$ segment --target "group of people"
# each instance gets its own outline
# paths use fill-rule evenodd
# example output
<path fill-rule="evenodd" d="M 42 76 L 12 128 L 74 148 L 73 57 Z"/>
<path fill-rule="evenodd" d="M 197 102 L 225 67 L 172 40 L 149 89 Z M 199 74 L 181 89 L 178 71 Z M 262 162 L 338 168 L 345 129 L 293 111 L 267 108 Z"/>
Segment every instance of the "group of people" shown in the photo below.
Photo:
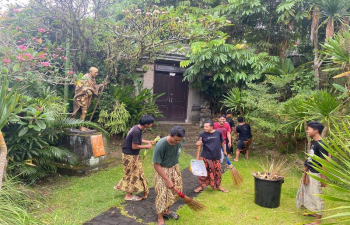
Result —
<path fill-rule="evenodd" d="M 139 153 L 140 149 L 150 149 L 156 143 L 152 159 L 155 171 L 155 182 L 156 200 L 155 204 L 158 217 L 158 224 L 165 224 L 163 219 L 179 219 L 179 215 L 169 210 L 169 207 L 175 203 L 178 198 L 178 194 L 173 189 L 175 188 L 181 192 L 183 191 L 181 172 L 178 165 L 180 155 L 185 135 L 185 130 L 180 126 L 175 126 L 170 130 L 170 134 L 156 142 L 142 139 L 142 132 L 146 129 L 152 127 L 155 121 L 153 117 L 148 115 L 143 115 L 139 123 L 131 128 L 126 137 L 122 149 L 122 157 L 124 176 L 113 189 L 126 192 L 124 199 L 128 201 L 139 201 L 147 198 L 149 192 L 148 183 L 144 173 L 141 159 Z M 250 132 L 250 126 L 244 123 L 243 118 L 239 117 L 238 121 L 239 125 L 236 128 L 232 119 L 227 124 L 225 116 L 220 116 L 217 123 L 209 121 L 204 123 L 204 131 L 198 136 L 197 146 L 204 146 L 201 155 L 199 156 L 200 150 L 197 154 L 197 159 L 203 159 L 207 172 L 207 176 L 198 178 L 200 186 L 193 191 L 198 192 L 202 191 L 209 185 L 214 189 L 224 192 L 229 192 L 221 186 L 221 172 L 223 154 L 227 155 L 227 149 L 232 155 L 232 148 L 231 131 L 234 131 L 240 141 L 237 147 L 236 156 L 238 161 L 239 152 L 246 150 L 246 157 L 248 158 L 247 144 L 251 143 L 252 136 Z M 143 191 L 143 196 L 133 195 Z M 231 118 L 231 112 L 227 116 Z"/>
<path fill-rule="evenodd" d="M 169 209 L 178 199 L 178 194 L 174 191 L 174 187 L 181 192 L 183 191 L 182 178 L 178 163 L 182 147 L 185 140 L 185 130 L 180 126 L 174 126 L 166 137 L 161 138 L 158 142 L 146 140 L 142 139 L 142 132 L 146 129 L 152 127 L 155 120 L 152 116 L 146 115 L 141 118 L 139 123 L 131 128 L 127 135 L 122 148 L 122 156 L 124 175 L 114 189 L 126 192 L 124 199 L 128 201 L 140 201 L 147 198 L 149 192 L 148 183 L 144 174 L 142 163 L 139 153 L 140 149 L 150 149 L 155 144 L 152 162 L 155 170 L 155 187 L 156 197 L 155 206 L 157 213 L 158 225 L 163 225 L 166 219 L 180 219 L 179 215 Z M 243 117 L 238 117 L 238 126 L 235 127 L 229 111 L 226 116 L 220 116 L 217 123 L 208 121 L 203 124 L 204 132 L 200 133 L 196 145 L 198 146 L 197 159 L 203 160 L 207 171 L 207 176 L 199 176 L 199 187 L 194 190 L 194 192 L 200 192 L 210 185 L 213 189 L 227 193 L 228 191 L 220 185 L 221 183 L 223 155 L 231 156 L 233 152 L 232 141 L 232 131 L 236 136 L 238 143 L 236 149 L 236 156 L 234 160 L 238 161 L 240 152 L 244 152 L 247 160 L 249 156 L 249 146 L 252 142 L 252 137 L 250 125 L 245 123 Z M 323 177 L 314 169 L 312 160 L 310 157 L 305 163 L 304 175 L 297 194 L 297 206 L 300 207 L 304 206 L 316 214 L 308 214 L 316 217 L 317 221 L 309 224 L 319 224 L 322 214 L 317 211 L 323 210 L 323 202 L 321 198 L 313 194 L 322 194 L 321 183 L 310 177 L 306 180 L 306 172 L 310 172 L 319 177 Z M 323 148 L 320 135 L 323 129 L 323 125 L 316 122 L 309 124 L 307 133 L 314 141 L 310 151 L 310 155 L 317 155 L 322 158 L 328 154 Z M 133 194 L 143 192 L 143 197 Z M 200 147 L 203 148 L 200 155 Z"/>

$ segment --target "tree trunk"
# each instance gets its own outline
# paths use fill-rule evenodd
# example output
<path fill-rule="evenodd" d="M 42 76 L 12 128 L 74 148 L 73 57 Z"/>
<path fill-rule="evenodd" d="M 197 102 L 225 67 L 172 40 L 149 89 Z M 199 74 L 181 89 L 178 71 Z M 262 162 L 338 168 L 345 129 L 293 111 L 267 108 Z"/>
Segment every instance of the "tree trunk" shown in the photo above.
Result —
<path fill-rule="evenodd" d="M 326 138 L 328 133 L 329 128 L 328 125 L 325 125 L 324 129 L 323 130 L 321 135 L 322 139 Z"/>
<path fill-rule="evenodd" d="M 5 141 L 5 140 L 2 133 L 0 131 L 0 189 L 1 191 L 2 183 L 4 176 L 6 176 L 6 172 L 7 156 L 7 147 Z"/>
<path fill-rule="evenodd" d="M 306 148 L 305 152 L 308 153 L 311 147 L 311 138 L 308 136 L 306 130 L 307 132 L 308 125 L 307 127 L 307 122 L 304 122 L 304 130 L 306 135 L 307 145 L 307 150 Z"/>

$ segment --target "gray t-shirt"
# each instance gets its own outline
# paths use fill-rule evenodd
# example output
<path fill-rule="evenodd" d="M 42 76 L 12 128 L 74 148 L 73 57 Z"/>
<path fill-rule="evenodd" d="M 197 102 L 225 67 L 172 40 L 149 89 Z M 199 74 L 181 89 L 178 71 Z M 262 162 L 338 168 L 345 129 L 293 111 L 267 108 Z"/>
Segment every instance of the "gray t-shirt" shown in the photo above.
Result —
<path fill-rule="evenodd" d="M 178 160 L 180 155 L 182 146 L 184 141 L 184 138 L 179 144 L 175 145 L 170 145 L 167 140 L 167 136 L 158 141 L 155 147 L 153 155 L 153 163 L 157 163 L 161 165 L 163 167 L 169 167 L 167 168 L 174 166 L 178 164 Z"/>

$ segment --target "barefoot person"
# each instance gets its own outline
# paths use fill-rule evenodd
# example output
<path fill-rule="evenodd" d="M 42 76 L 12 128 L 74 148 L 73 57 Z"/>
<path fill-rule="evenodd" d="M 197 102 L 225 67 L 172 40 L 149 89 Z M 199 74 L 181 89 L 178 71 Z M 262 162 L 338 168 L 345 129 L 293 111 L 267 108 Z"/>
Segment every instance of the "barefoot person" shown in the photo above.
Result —
<path fill-rule="evenodd" d="M 203 143 L 203 148 L 200 159 L 203 160 L 207 171 L 207 177 L 199 176 L 199 182 L 200 186 L 193 191 L 197 193 L 202 191 L 209 185 L 214 189 L 224 192 L 229 192 L 221 186 L 221 166 L 220 162 L 221 154 L 221 148 L 224 149 L 224 154 L 227 155 L 224 145 L 224 141 L 221 132 L 213 129 L 213 123 L 210 121 L 204 123 L 204 132 L 200 134 L 196 145 L 200 147 Z M 197 155 L 197 160 L 199 160 L 199 155 L 200 151 L 198 148 Z"/>
<path fill-rule="evenodd" d="M 139 201 L 148 196 L 149 191 L 148 187 L 148 183 L 144 174 L 142 163 L 139 153 L 140 149 L 150 149 L 155 142 L 142 139 L 142 131 L 153 126 L 154 121 L 154 117 L 148 115 L 144 115 L 140 120 L 139 124 L 132 127 L 128 133 L 122 148 L 122 156 L 123 164 L 124 176 L 114 188 L 114 189 L 126 192 L 125 200 L 135 201 Z M 132 193 L 144 192 L 143 198 Z M 147 143 L 147 145 L 142 145 L 142 143 Z"/>
<path fill-rule="evenodd" d="M 319 181 L 307 175 L 307 172 L 311 174 L 320 178 L 325 179 L 325 176 L 319 173 L 314 167 L 313 162 L 320 166 L 322 164 L 312 160 L 310 156 L 305 162 L 304 173 L 298 191 L 296 199 L 296 205 L 298 209 L 304 207 L 312 212 L 316 212 L 313 214 L 305 214 L 307 215 L 314 216 L 316 219 L 316 221 L 308 224 L 321 224 L 322 213 L 320 213 L 324 208 L 324 204 L 323 199 L 315 195 L 322 195 L 322 187 L 325 187 L 325 185 Z M 307 135 L 313 139 L 312 145 L 309 151 L 309 155 L 315 155 L 325 160 L 325 156 L 329 156 L 328 153 L 322 146 L 323 143 L 321 139 L 321 135 L 324 128 L 323 124 L 318 122 L 309 122 L 307 130 Z"/>
<path fill-rule="evenodd" d="M 238 117 L 237 119 L 238 123 L 238 127 L 237 125 L 235 132 L 236 134 L 236 138 L 238 135 L 239 140 L 236 150 L 236 156 L 234 160 L 234 161 L 238 161 L 239 160 L 239 156 L 241 151 L 245 154 L 246 159 L 250 158 L 249 157 L 249 147 L 252 142 L 252 137 L 250 125 L 245 123 L 243 117 Z"/>
<path fill-rule="evenodd" d="M 178 165 L 178 161 L 181 151 L 182 146 L 184 141 L 185 131 L 182 127 L 178 126 L 174 126 L 170 131 L 170 135 L 159 140 L 155 147 L 153 158 L 153 163 L 155 170 L 155 180 L 156 202 L 155 201 L 158 218 L 158 224 L 160 225 L 165 224 L 163 219 L 168 219 L 172 218 L 178 220 L 180 216 L 169 210 L 169 207 L 175 203 L 178 198 L 178 194 L 173 191 L 172 188 L 176 188 L 178 190 L 182 192 L 183 189 L 181 172 Z"/>

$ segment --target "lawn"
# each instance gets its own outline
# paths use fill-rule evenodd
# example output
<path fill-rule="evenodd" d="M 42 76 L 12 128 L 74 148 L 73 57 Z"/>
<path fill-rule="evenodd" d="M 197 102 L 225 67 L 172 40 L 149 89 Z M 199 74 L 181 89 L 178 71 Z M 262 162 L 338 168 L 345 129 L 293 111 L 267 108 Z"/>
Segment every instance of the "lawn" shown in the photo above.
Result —
<path fill-rule="evenodd" d="M 196 199 L 207 206 L 206 210 L 196 213 L 192 212 L 187 206 L 182 207 L 178 212 L 181 217 L 179 221 L 170 220 L 167 224 L 195 225 L 199 224 L 214 224 L 218 225 L 235 224 L 257 224 L 261 225 L 280 224 L 299 224 L 312 221 L 312 218 L 305 217 L 300 215 L 307 210 L 298 210 L 295 206 L 295 198 L 301 175 L 296 169 L 291 170 L 285 178 L 285 182 L 282 186 L 281 207 L 274 209 L 267 209 L 254 204 L 254 180 L 251 172 L 260 170 L 259 164 L 261 157 L 253 154 L 249 160 L 242 159 L 235 165 L 245 178 L 243 185 L 238 188 L 233 188 L 231 178 L 228 172 L 223 175 L 223 186 L 231 192 L 225 193 L 211 190 L 211 188 L 201 193 Z M 122 176 L 122 167 L 118 166 L 86 177 L 62 177 L 55 181 L 54 186 L 46 186 L 48 194 L 43 203 L 47 207 L 42 207 L 36 210 L 37 214 L 44 223 L 49 224 L 66 225 L 81 224 L 91 219 L 112 207 L 119 206 L 123 201 L 124 193 L 114 191 L 113 186 Z M 151 187 L 153 185 L 153 170 L 151 159 L 153 151 L 149 151 L 147 159 L 144 162 L 145 172 Z M 190 155 L 183 153 L 180 159 L 180 166 L 182 170 L 187 167 L 191 158 Z M 337 206 L 333 203 L 326 202 L 325 207 L 328 208 Z M 333 190 L 326 188 L 325 193 L 335 194 Z"/>
<path fill-rule="evenodd" d="M 40 187 L 41 192 L 46 192 L 48 193 L 43 202 L 45 205 L 35 210 L 35 212 L 42 221 L 47 224 L 64 225 L 78 225 L 90 220 L 105 211 L 112 207 L 118 206 L 125 200 L 123 200 L 125 193 L 116 191 L 112 188 L 121 178 L 123 174 L 122 165 L 84 177 L 71 177 L 65 176 L 61 177 L 55 181 L 54 185 L 49 185 Z M 146 158 L 143 162 L 146 176 L 148 180 L 150 187 L 154 187 L 154 170 L 151 162 L 152 158 L 153 150 L 149 150 Z M 180 158 L 180 168 L 183 169 L 189 165 L 189 162 L 192 157 L 190 155 L 183 153 Z M 141 155 L 143 155 L 143 151 L 141 151 Z"/>
<path fill-rule="evenodd" d="M 254 203 L 254 178 L 251 173 L 260 169 L 259 165 L 261 157 L 253 154 L 249 160 L 242 159 L 238 162 L 234 164 L 244 177 L 245 180 L 242 186 L 238 188 L 233 187 L 231 177 L 228 172 L 223 175 L 222 186 L 231 192 L 225 193 L 215 191 L 210 188 L 200 194 L 197 200 L 206 205 L 206 210 L 194 213 L 186 206 L 181 208 L 178 212 L 182 219 L 175 221 L 173 220 L 166 223 L 171 225 L 180 224 L 192 225 L 201 224 L 207 224 L 224 225 L 231 224 L 240 225 L 254 224 L 261 225 L 284 224 L 288 225 L 295 224 L 301 224 L 312 221 L 312 217 L 305 217 L 301 215 L 307 210 L 298 210 L 295 205 L 295 199 L 302 172 L 298 172 L 295 168 L 291 170 L 285 178 L 285 182 L 282 186 L 281 203 L 280 207 L 274 209 L 264 208 L 259 206 Z M 325 194 L 336 194 L 334 190 L 327 188 L 323 190 Z M 325 202 L 325 208 L 336 207 L 334 203 Z M 328 212 L 324 215 L 330 215 Z"/>

